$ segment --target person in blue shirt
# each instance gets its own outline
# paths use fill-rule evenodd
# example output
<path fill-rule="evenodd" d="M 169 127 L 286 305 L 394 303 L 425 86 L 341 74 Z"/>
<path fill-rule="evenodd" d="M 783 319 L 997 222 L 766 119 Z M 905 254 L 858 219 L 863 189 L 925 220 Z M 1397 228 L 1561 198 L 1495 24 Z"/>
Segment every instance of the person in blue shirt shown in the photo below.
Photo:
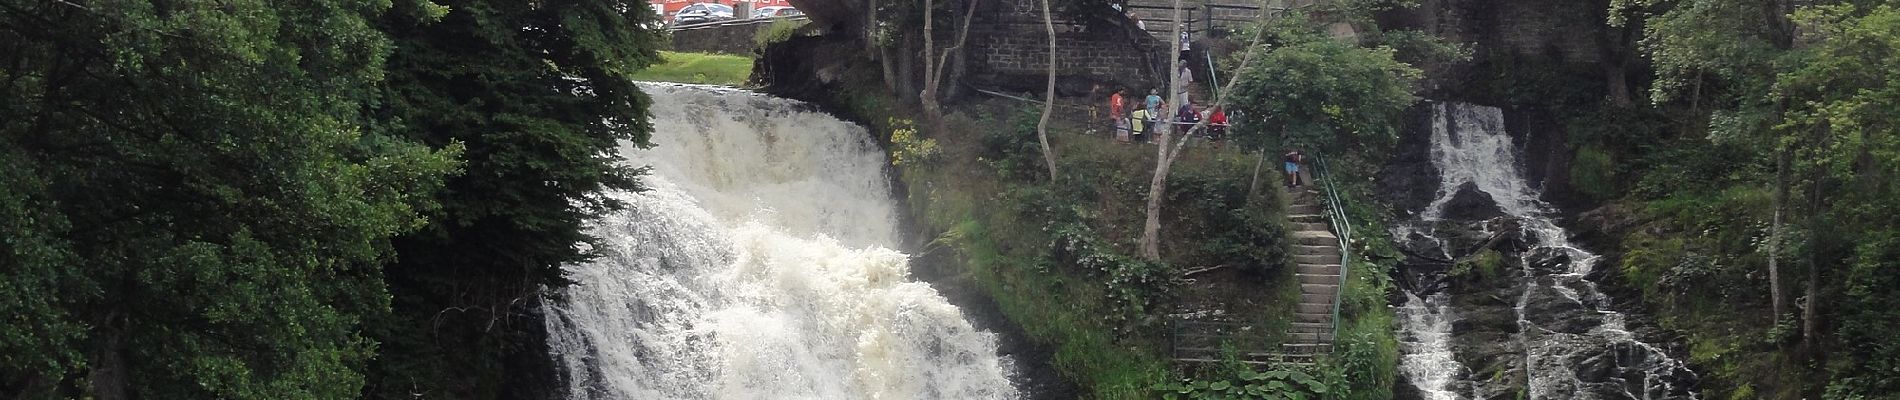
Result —
<path fill-rule="evenodd" d="M 1149 95 L 1145 98 L 1145 103 L 1148 113 L 1151 117 L 1161 115 L 1163 98 L 1157 94 L 1159 89 L 1151 88 Z"/>

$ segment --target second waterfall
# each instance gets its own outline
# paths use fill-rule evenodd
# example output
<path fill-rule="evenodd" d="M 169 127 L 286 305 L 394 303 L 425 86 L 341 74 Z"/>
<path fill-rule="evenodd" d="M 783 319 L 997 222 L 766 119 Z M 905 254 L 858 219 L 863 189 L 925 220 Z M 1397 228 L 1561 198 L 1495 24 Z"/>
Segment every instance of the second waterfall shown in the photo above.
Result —
<path fill-rule="evenodd" d="M 1506 129 L 1501 109 L 1458 103 L 1438 103 L 1433 108 L 1428 158 L 1439 179 L 1428 203 L 1392 231 L 1408 254 L 1404 266 L 1411 286 L 1407 304 L 1399 310 L 1404 351 L 1400 368 L 1419 398 L 1433 400 L 1521 398 L 1528 399 L 1695 399 L 1696 374 L 1631 328 L 1631 323 L 1593 280 L 1601 257 L 1569 241 L 1569 233 L 1557 224 L 1552 210 L 1519 172 L 1518 151 Z"/>
<path fill-rule="evenodd" d="M 569 268 L 574 285 L 549 302 L 547 327 L 552 355 L 568 380 L 569 399 L 1014 399 L 1007 358 L 997 355 L 995 335 L 975 329 L 961 312 L 926 284 L 909 280 L 907 256 L 896 251 L 896 204 L 891 198 L 884 156 L 861 128 L 812 110 L 805 104 L 746 92 L 711 87 L 650 84 L 642 87 L 654 99 L 655 149 L 625 149 L 630 161 L 653 166 L 645 192 L 608 194 L 628 203 L 627 210 L 596 222 L 595 234 L 603 238 L 600 260 Z"/>

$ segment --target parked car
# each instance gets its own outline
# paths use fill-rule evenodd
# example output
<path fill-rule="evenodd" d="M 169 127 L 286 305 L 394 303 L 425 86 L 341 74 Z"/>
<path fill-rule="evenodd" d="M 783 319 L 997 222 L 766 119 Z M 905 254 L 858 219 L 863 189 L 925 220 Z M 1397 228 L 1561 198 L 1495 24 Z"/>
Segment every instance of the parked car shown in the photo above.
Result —
<path fill-rule="evenodd" d="M 695 3 L 682 8 L 674 14 L 674 25 L 685 25 L 716 21 L 727 20 L 734 18 L 734 9 L 726 5 L 714 3 Z"/>
<path fill-rule="evenodd" d="M 794 16 L 803 15 L 803 12 L 793 7 L 783 6 L 771 6 L 759 8 L 755 11 L 752 17 L 756 19 L 761 18 L 768 18 L 788 16 Z"/>

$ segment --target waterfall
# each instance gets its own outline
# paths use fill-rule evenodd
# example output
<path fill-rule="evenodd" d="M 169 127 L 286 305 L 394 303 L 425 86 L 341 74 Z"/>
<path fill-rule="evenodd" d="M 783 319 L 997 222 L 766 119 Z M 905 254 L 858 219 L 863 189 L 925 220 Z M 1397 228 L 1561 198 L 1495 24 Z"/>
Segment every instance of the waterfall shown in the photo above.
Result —
<path fill-rule="evenodd" d="M 1451 325 L 1455 320 L 1446 303 L 1446 293 L 1435 294 L 1428 298 L 1422 298 L 1412 293 L 1407 293 L 1408 301 L 1400 310 L 1403 354 L 1401 359 L 1400 370 L 1420 392 L 1425 400 L 1453 400 L 1459 398 L 1452 387 L 1457 375 L 1463 368 L 1455 359 L 1450 346 Z"/>
<path fill-rule="evenodd" d="M 1401 371 L 1422 394 L 1432 399 L 1489 398 L 1514 390 L 1531 399 L 1695 399 L 1695 373 L 1655 346 L 1641 341 L 1625 326 L 1625 315 L 1611 309 L 1611 300 L 1588 278 L 1600 257 L 1569 242 L 1568 233 L 1549 215 L 1552 211 L 1519 173 L 1516 151 L 1505 128 L 1501 109 L 1458 103 L 1434 104 L 1429 156 L 1441 179 L 1432 202 L 1417 214 L 1418 220 L 1393 230 L 1398 237 L 1431 242 L 1450 260 L 1458 256 L 1447 244 L 1450 234 L 1438 230 L 1449 223 L 1470 223 L 1475 221 L 1447 221 L 1447 208 L 1462 191 L 1476 190 L 1489 198 L 1517 236 L 1523 238 L 1528 249 L 1516 253 L 1515 304 L 1511 307 L 1516 326 L 1508 349 L 1516 353 L 1515 372 L 1523 378 L 1516 382 L 1495 382 L 1495 377 L 1471 377 L 1460 383 L 1456 376 L 1467 371 L 1454 357 L 1458 347 L 1449 293 L 1409 294 L 1408 304 L 1400 310 L 1401 329 L 1407 341 Z M 1493 224 L 1475 220 L 1488 232 Z"/>
<path fill-rule="evenodd" d="M 927 284 L 908 280 L 907 256 L 896 250 L 896 205 L 890 194 L 883 155 L 861 128 L 814 111 L 803 103 L 735 90 L 703 86 L 642 84 L 651 98 L 656 148 L 621 150 L 634 163 L 651 166 L 644 193 L 609 193 L 628 207 L 593 223 L 600 259 L 567 269 L 576 283 L 549 299 L 546 322 L 551 355 L 567 377 L 570 399 L 998 399 L 1018 396 L 1010 382 L 1007 359 L 997 355 L 995 335 L 975 329 L 960 312 Z"/>

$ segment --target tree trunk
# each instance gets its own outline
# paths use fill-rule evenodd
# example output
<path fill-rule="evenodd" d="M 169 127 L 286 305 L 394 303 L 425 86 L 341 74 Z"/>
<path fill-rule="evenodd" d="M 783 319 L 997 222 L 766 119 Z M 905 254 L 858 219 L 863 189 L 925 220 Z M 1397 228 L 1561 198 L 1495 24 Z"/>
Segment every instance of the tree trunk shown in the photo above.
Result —
<path fill-rule="evenodd" d="M 1772 309 L 1774 313 L 1774 319 L 1777 324 L 1782 322 L 1787 313 L 1785 300 L 1779 272 L 1780 245 L 1782 228 L 1787 199 L 1789 193 L 1787 176 L 1790 160 L 1790 149 L 1783 148 L 1777 158 L 1776 177 L 1776 190 L 1773 200 L 1773 213 L 1768 244 L 1768 270 L 1770 285 Z"/>
<path fill-rule="evenodd" d="M 1808 350 L 1811 355 L 1819 342 L 1820 323 L 1819 318 L 1822 303 L 1819 290 L 1823 264 L 1820 248 L 1822 247 L 1820 232 L 1826 227 L 1821 226 L 1821 206 L 1823 179 L 1818 176 L 1813 181 L 1808 204 L 1809 220 L 1809 264 L 1805 293 L 1805 306 L 1803 310 L 1803 348 Z"/>
<path fill-rule="evenodd" d="M 1170 142 L 1173 125 L 1164 121 L 1172 121 L 1172 114 L 1168 108 L 1177 108 L 1181 103 L 1179 74 L 1175 73 L 1180 67 L 1180 58 L 1177 53 L 1181 31 L 1182 9 L 1182 0 L 1174 0 L 1172 8 L 1170 37 L 1163 41 L 1168 46 L 1165 52 L 1169 58 L 1169 67 L 1164 76 L 1170 77 L 1168 87 L 1168 103 L 1161 111 L 1163 116 L 1157 118 L 1156 140 L 1157 146 L 1157 164 L 1151 182 L 1150 189 L 1145 210 L 1146 216 L 1139 245 L 1139 250 L 1142 257 L 1149 260 L 1160 260 L 1158 241 L 1160 225 L 1160 211 L 1162 197 L 1165 193 L 1167 175 L 1170 168 Z"/>
<path fill-rule="evenodd" d="M 130 399 L 129 376 L 124 358 L 122 323 L 116 312 L 111 312 L 106 319 L 105 327 L 99 336 L 95 353 L 90 356 L 91 370 L 88 374 L 87 379 L 89 386 L 87 394 L 92 398 L 98 400 L 121 400 Z"/>
<path fill-rule="evenodd" d="M 1253 169 L 1248 192 L 1249 198 L 1257 194 L 1258 183 L 1258 179 L 1260 176 L 1260 171 L 1264 163 L 1265 157 L 1265 149 L 1263 148 L 1258 151 L 1259 155 L 1256 163 Z"/>
<path fill-rule="evenodd" d="M 1050 0 L 1042 0 L 1042 10 L 1048 41 L 1048 58 L 1045 101 L 1043 110 L 1038 125 L 1038 137 L 1047 166 L 1051 183 L 1057 179 L 1057 170 L 1054 156 L 1047 136 L 1047 126 L 1052 112 L 1055 99 L 1055 82 L 1056 76 L 1057 48 L 1055 32 L 1053 24 Z"/>
<path fill-rule="evenodd" d="M 1165 194 L 1167 179 L 1171 166 L 1183 151 L 1192 133 L 1203 129 L 1207 123 L 1207 118 L 1200 118 L 1194 125 L 1186 130 L 1189 135 L 1183 137 L 1180 144 L 1169 148 L 1172 124 L 1157 123 L 1171 129 L 1157 129 L 1157 163 L 1145 209 L 1146 215 L 1142 235 L 1138 244 L 1141 256 L 1149 260 L 1160 260 L 1158 241 L 1160 222 L 1161 197 Z M 1173 27 L 1168 52 L 1170 56 L 1170 106 L 1178 108 L 1181 103 L 1182 83 L 1179 74 L 1172 72 L 1180 69 L 1180 57 L 1176 54 L 1181 28 L 1182 9 L 1180 0 L 1174 0 Z M 1224 97 L 1240 81 L 1239 77 L 1251 64 L 1256 48 L 1263 39 L 1266 30 L 1260 29 L 1249 43 L 1242 48 L 1242 59 L 1231 79 L 1217 93 L 1217 98 L 1212 102 L 1211 107 L 1220 107 L 1224 105 Z M 1259 22 L 1265 24 L 1268 13 L 1262 13 Z M 1171 120 L 1172 117 L 1157 117 L 1157 120 Z M 1165 110 L 1163 115 L 1173 115 Z M 1257 165 L 1255 178 L 1257 183 Z"/>
<path fill-rule="evenodd" d="M 879 41 L 877 33 L 878 0 L 867 0 L 866 19 L 864 29 L 864 38 L 867 54 L 875 58 L 879 63 L 886 89 L 893 91 L 897 90 L 897 79 L 891 59 L 889 48 Z"/>
<path fill-rule="evenodd" d="M 925 63 L 923 72 L 925 79 L 922 90 L 919 94 L 919 103 L 925 116 L 933 126 L 941 119 L 941 111 L 936 100 L 938 77 L 936 70 L 938 63 L 934 60 L 936 56 L 933 30 L 934 0 L 923 0 L 924 22 L 922 31 Z"/>
<path fill-rule="evenodd" d="M 977 1 L 978 0 L 968 0 L 968 9 L 965 13 L 964 20 L 958 31 L 955 44 L 945 49 L 941 55 L 936 54 L 933 29 L 934 0 L 926 0 L 924 4 L 924 40 L 925 68 L 924 72 L 925 80 L 923 89 L 918 96 L 926 118 L 938 130 L 944 129 L 941 125 L 942 112 L 940 101 L 945 70 L 951 59 L 951 54 L 957 54 L 961 47 L 965 44 Z"/>

